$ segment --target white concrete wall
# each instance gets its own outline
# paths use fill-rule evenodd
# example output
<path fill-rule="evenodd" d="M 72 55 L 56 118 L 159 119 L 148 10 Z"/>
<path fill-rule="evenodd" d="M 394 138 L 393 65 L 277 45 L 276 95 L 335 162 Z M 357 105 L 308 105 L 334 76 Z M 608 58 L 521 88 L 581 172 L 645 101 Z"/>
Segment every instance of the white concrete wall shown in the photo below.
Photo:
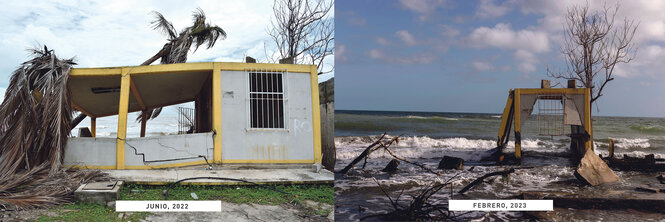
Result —
<path fill-rule="evenodd" d="M 212 135 L 212 133 L 197 133 L 193 134 L 168 135 L 138 138 L 127 138 L 125 146 L 125 166 L 144 166 L 142 155 L 136 155 L 135 151 L 131 146 L 135 147 L 138 153 L 144 153 L 145 161 L 163 160 L 172 159 L 196 157 L 200 155 L 206 156 L 210 162 L 212 162 L 214 145 Z M 176 163 L 197 161 L 204 160 L 203 158 L 193 158 L 189 159 L 148 163 L 144 165 L 159 165 Z"/>
<path fill-rule="evenodd" d="M 98 138 L 76 137 L 70 137 L 65 148 L 65 153 L 63 161 L 64 165 L 91 166 L 116 166 L 116 138 Z"/>
<path fill-rule="evenodd" d="M 170 161 L 156 162 L 144 164 L 142 155 L 136 155 L 136 152 L 145 154 L 145 161 L 172 159 L 195 157 L 199 155 L 204 155 L 208 160 L 212 162 L 213 154 L 213 144 L 212 133 L 199 133 L 195 134 L 169 135 L 151 137 L 137 138 L 127 138 L 125 145 L 125 166 L 151 166 L 176 163 L 189 162 L 203 160 L 203 158 L 196 158 Z M 76 138 L 69 138 L 65 153 L 64 164 L 82 166 L 86 165 L 91 166 L 116 166 L 116 138 Z"/>
<path fill-rule="evenodd" d="M 249 100 L 248 73 L 244 71 L 221 71 L 222 109 L 222 160 L 314 160 L 313 137 L 311 83 L 309 73 L 285 73 L 285 99 L 286 129 L 250 129 L 248 119 L 250 115 L 248 105 Z"/>

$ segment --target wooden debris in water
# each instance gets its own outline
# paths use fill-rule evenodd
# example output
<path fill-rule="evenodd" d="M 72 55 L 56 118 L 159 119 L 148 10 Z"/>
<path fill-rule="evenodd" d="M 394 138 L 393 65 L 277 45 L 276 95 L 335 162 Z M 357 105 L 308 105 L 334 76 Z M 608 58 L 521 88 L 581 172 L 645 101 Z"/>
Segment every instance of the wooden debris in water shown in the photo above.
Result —
<path fill-rule="evenodd" d="M 397 171 L 399 165 L 399 161 L 395 159 L 392 159 L 385 168 L 380 171 L 385 172 L 393 172 Z"/>
<path fill-rule="evenodd" d="M 516 169 L 512 168 L 511 169 L 500 171 L 489 173 L 482 176 L 473 181 L 459 191 L 458 192 L 459 194 L 463 194 L 464 193 L 470 189 L 484 181 L 486 178 L 499 175 L 506 176 L 509 174 L 514 172 L 515 170 Z"/>
<path fill-rule="evenodd" d="M 464 163 L 464 159 L 456 157 L 446 156 L 444 156 L 440 162 L 438 166 L 438 169 L 453 169 L 462 170 L 463 168 Z"/>
<path fill-rule="evenodd" d="M 437 172 L 422 164 L 410 161 L 396 155 L 389 147 L 393 144 L 399 143 L 399 136 L 392 137 L 389 141 L 382 141 L 386 134 L 385 132 L 380 138 L 370 145 L 357 157 L 349 164 L 344 168 L 337 172 L 341 174 L 345 174 L 359 162 L 364 159 L 365 160 L 365 164 L 363 164 L 363 169 L 365 165 L 371 153 L 377 150 L 382 149 L 387 152 L 395 159 L 417 166 L 426 171 L 434 174 L 440 176 L 440 172 Z"/>

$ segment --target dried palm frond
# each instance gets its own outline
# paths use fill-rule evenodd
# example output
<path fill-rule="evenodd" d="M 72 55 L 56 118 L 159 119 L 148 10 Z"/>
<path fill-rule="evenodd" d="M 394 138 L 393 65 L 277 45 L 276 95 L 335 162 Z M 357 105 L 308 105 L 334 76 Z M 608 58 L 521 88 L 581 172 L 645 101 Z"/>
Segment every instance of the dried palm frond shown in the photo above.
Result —
<path fill-rule="evenodd" d="M 193 22 L 192 26 L 184 28 L 176 37 L 176 31 L 171 22 L 167 21 L 162 14 L 158 12 L 153 12 L 155 19 L 152 23 L 153 29 L 161 31 L 169 37 L 169 42 L 165 44 L 160 51 L 141 65 L 150 65 L 159 58 L 161 64 L 185 63 L 187 60 L 187 55 L 193 43 L 195 52 L 200 46 L 205 44 L 207 49 L 212 48 L 219 39 L 225 39 L 227 35 L 223 29 L 217 26 L 206 23 L 206 16 L 202 9 L 198 8 L 193 15 Z M 136 121 L 141 122 L 143 113 L 148 117 L 146 120 L 156 118 L 161 112 L 162 107 L 144 111 L 136 117 Z"/>
<path fill-rule="evenodd" d="M 24 63 L 12 74 L 10 82 L 5 94 L 5 98 L 0 107 L 0 173 L 0 177 L 4 178 L 25 169 L 30 169 L 38 166 L 45 162 L 50 162 L 50 173 L 54 174 L 60 167 L 62 155 L 71 129 L 69 124 L 72 117 L 73 111 L 70 101 L 70 92 L 68 87 L 69 73 L 71 66 L 75 64 L 72 59 L 58 59 L 53 52 L 45 46 L 43 50 L 30 50 L 35 57 Z"/>
<path fill-rule="evenodd" d="M 21 65 L 18 69 L 13 72 L 3 101 L 0 105 L 0 209 L 12 206 L 19 208 L 28 208 L 46 206 L 63 202 L 80 183 L 97 177 L 99 172 L 92 171 L 80 172 L 61 169 L 65 146 L 71 131 L 70 123 L 73 111 L 70 101 L 70 92 L 68 85 L 70 68 L 75 64 L 72 59 L 58 59 L 53 51 L 44 46 L 43 50 L 37 49 L 31 50 L 34 57 Z"/>
<path fill-rule="evenodd" d="M 28 209 L 49 207 L 64 203 L 68 203 L 72 201 L 72 194 L 80 184 L 94 181 L 109 180 L 108 176 L 100 171 L 81 171 L 70 169 L 58 169 L 55 174 L 49 174 L 49 164 L 45 163 L 28 171 L 24 171 L 2 180 L 0 180 L 0 209 Z"/>

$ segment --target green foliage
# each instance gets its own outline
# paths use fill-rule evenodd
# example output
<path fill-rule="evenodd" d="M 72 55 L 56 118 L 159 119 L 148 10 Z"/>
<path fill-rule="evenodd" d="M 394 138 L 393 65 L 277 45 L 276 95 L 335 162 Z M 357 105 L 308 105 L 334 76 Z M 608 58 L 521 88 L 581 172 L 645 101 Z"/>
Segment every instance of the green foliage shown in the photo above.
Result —
<path fill-rule="evenodd" d="M 224 186 L 202 185 L 177 185 L 169 190 L 169 200 L 193 200 L 191 193 L 195 193 L 200 200 L 221 200 L 234 203 L 251 203 L 275 205 L 296 202 L 306 199 L 321 203 L 334 204 L 334 193 L 333 186 L 329 185 L 281 185 L 269 186 L 275 189 L 289 193 L 294 195 L 288 195 L 260 186 Z M 164 196 L 163 191 L 168 187 L 164 186 L 156 186 L 127 184 L 121 191 L 121 199 L 126 200 L 163 200 Z"/>
<path fill-rule="evenodd" d="M 97 204 L 73 203 L 69 204 L 63 205 L 53 209 L 58 215 L 54 217 L 49 217 L 43 214 L 37 221 L 113 221 L 139 221 L 151 213 L 143 212 L 123 213 L 124 217 L 120 218 L 119 215 L 123 212 L 115 212 L 114 208 L 104 206 Z"/>

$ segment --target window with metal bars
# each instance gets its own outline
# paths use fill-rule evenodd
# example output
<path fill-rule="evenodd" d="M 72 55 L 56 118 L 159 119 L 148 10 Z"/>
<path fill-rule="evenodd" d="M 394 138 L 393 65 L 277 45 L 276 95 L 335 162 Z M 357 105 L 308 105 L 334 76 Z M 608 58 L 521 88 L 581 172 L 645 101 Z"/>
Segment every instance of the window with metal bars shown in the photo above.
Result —
<path fill-rule="evenodd" d="M 250 128 L 285 129 L 284 98 L 283 72 L 265 71 L 249 71 L 249 98 L 250 120 Z"/>

